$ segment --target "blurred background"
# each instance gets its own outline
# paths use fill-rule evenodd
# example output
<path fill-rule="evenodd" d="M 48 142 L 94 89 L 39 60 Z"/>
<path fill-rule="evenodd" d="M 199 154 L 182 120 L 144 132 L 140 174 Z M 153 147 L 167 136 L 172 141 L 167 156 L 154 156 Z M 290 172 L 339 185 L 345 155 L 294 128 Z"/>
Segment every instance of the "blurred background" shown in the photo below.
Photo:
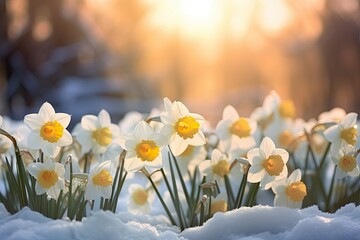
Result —
<path fill-rule="evenodd" d="M 103 107 L 109 111 L 115 123 L 128 111 L 149 112 L 152 107 L 161 106 L 163 97 L 183 101 L 191 111 L 202 114 L 214 127 L 221 118 L 223 108 L 229 104 L 234 105 L 243 116 L 248 116 L 255 107 L 261 105 L 264 98 L 273 88 L 284 99 L 292 99 L 297 107 L 297 116 L 307 119 L 335 106 L 360 113 L 360 47 L 360 0 L 178 0 L 0 0 L 0 114 L 9 116 L 14 119 L 22 119 L 26 113 L 37 112 L 44 100 L 52 103 L 57 112 L 71 113 L 73 125 L 85 114 L 97 114 Z"/>

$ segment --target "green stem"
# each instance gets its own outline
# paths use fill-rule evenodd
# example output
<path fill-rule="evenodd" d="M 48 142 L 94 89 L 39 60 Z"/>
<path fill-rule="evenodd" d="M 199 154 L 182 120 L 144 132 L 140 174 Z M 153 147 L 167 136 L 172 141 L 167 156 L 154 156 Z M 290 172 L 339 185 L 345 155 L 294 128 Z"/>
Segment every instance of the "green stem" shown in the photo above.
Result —
<path fill-rule="evenodd" d="M 233 209 L 234 203 L 234 198 L 232 190 L 231 184 L 227 175 L 225 175 L 224 178 L 226 190 L 228 199 L 229 209 Z"/>
<path fill-rule="evenodd" d="M 326 199 L 326 210 L 329 211 L 330 211 L 330 207 L 331 197 L 334 185 L 336 172 L 337 168 L 337 165 L 335 165 L 333 174 L 330 187 L 329 192 Z"/>
<path fill-rule="evenodd" d="M 236 208 L 240 208 L 241 206 L 241 205 L 243 198 L 244 194 L 247 181 L 248 169 L 244 174 L 240 185 L 239 188 L 236 199 L 234 207 L 236 210 Z"/>
<path fill-rule="evenodd" d="M 162 205 L 168 216 L 171 223 L 171 224 L 176 225 L 176 223 L 168 208 L 165 203 L 162 197 L 155 184 L 151 178 L 151 176 L 147 176 L 147 177 L 156 193 Z"/>

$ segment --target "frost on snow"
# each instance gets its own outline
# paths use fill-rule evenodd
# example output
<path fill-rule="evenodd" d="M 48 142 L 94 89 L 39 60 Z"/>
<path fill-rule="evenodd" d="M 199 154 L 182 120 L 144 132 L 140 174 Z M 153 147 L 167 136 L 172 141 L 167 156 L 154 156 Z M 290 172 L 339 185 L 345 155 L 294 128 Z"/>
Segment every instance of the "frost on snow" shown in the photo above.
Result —
<path fill-rule="evenodd" d="M 360 239 L 360 205 L 356 208 L 354 204 L 349 204 L 332 214 L 322 212 L 315 206 L 300 210 L 279 207 L 257 206 L 250 208 L 244 207 L 225 213 L 218 213 L 201 227 L 190 228 L 180 233 L 176 227 L 171 227 L 167 222 L 165 217 L 159 216 L 136 216 L 125 213 L 114 214 L 110 212 L 97 211 L 80 222 L 61 220 L 51 220 L 27 208 L 23 209 L 15 215 L 10 216 L 2 204 L 0 204 L 0 236 L 2 240 L 19 239 L 90 239 L 143 239 L 203 239 L 212 240 L 223 239 L 227 240 L 234 239 L 289 239 L 293 240 L 300 239 L 324 239 L 328 240 L 335 239 Z"/>

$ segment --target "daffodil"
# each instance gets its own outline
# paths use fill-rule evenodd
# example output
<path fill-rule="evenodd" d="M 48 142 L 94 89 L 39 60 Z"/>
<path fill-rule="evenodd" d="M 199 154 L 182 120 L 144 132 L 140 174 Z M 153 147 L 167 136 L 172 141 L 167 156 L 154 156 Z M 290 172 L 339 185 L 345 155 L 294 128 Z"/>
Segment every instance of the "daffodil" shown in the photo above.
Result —
<path fill-rule="evenodd" d="M 165 98 L 164 100 L 165 110 L 161 115 L 161 121 L 164 125 L 161 131 L 163 135 L 169 138 L 169 145 L 174 155 L 177 156 L 184 152 L 189 145 L 196 146 L 200 146 L 206 143 L 204 134 L 201 130 L 201 128 L 205 122 L 204 118 L 198 114 L 190 113 L 189 111 L 183 103 L 176 101 L 175 100 L 172 104 L 169 99 Z"/>
<path fill-rule="evenodd" d="M 211 198 L 211 206 L 210 210 L 212 214 L 214 214 L 218 212 L 223 212 L 223 213 L 227 211 L 228 207 L 227 200 L 227 196 L 224 191 L 223 193 L 218 194 L 215 199 L 212 195 Z"/>
<path fill-rule="evenodd" d="M 347 145 L 351 145 L 353 146 L 356 144 L 357 140 L 357 127 L 356 123 L 357 119 L 357 114 L 355 113 L 349 113 L 337 124 L 330 127 L 324 131 L 324 135 L 327 140 L 332 143 L 331 150 L 332 148 L 331 152 L 335 155 L 339 152 L 341 148 Z"/>
<path fill-rule="evenodd" d="M 129 189 L 128 211 L 133 214 L 149 214 L 151 210 L 151 204 L 153 200 L 153 195 L 148 188 L 145 188 L 139 184 L 135 183 L 134 183 L 129 186 Z"/>
<path fill-rule="evenodd" d="M 289 158 L 288 152 L 284 149 L 276 148 L 274 143 L 269 137 L 265 137 L 262 141 L 259 148 L 254 148 L 249 151 L 247 155 L 249 162 L 251 166 L 249 170 L 248 177 L 248 181 L 252 183 L 260 182 L 260 186 L 264 189 L 269 189 L 274 181 L 280 180 L 287 177 L 288 171 L 286 164 Z"/>
<path fill-rule="evenodd" d="M 319 115 L 319 121 L 322 122 L 335 122 L 339 123 L 346 115 L 346 111 L 344 109 L 337 107 L 335 108 L 334 108 L 329 111 L 324 112 Z"/>
<path fill-rule="evenodd" d="M 133 133 L 129 134 L 123 135 L 123 141 L 121 144 L 123 148 L 127 151 L 125 158 L 124 168 L 128 171 L 131 172 L 137 171 L 146 166 L 153 168 L 160 168 L 162 165 L 162 157 L 161 150 L 166 143 L 167 143 L 167 139 L 162 135 L 158 133 L 155 133 L 151 126 L 144 121 L 142 121 L 137 124 Z"/>
<path fill-rule="evenodd" d="M 119 134 L 119 127 L 116 125 L 111 123 L 111 119 L 109 113 L 104 109 L 99 112 L 98 116 L 90 115 L 86 115 L 82 117 L 81 122 L 81 126 L 76 129 L 73 134 L 82 147 L 82 154 L 90 152 L 97 154 L 101 154 L 105 152 L 107 148 Z"/>
<path fill-rule="evenodd" d="M 275 194 L 274 202 L 274 206 L 282 206 L 290 208 L 301 208 L 302 202 L 307 193 L 306 185 L 301 181 L 301 170 L 297 169 L 287 178 L 274 182 L 272 186 L 272 189 Z"/>
<path fill-rule="evenodd" d="M 218 124 L 216 128 L 216 133 L 219 137 L 221 141 L 223 147 L 225 151 L 227 151 L 235 147 L 241 146 L 239 147 L 245 148 L 250 145 L 255 145 L 255 140 L 253 136 L 256 130 L 257 126 L 256 121 L 249 118 L 239 117 L 238 113 L 234 107 L 229 105 L 224 108 L 222 120 Z"/>
<path fill-rule="evenodd" d="M 25 116 L 24 120 L 25 124 L 29 127 L 31 131 L 28 136 L 27 143 L 28 148 L 32 149 L 37 150 L 41 149 L 43 153 L 47 156 L 51 158 L 55 158 L 58 154 L 60 152 L 60 148 L 71 144 L 73 140 L 71 135 L 66 129 L 70 122 L 71 117 L 67 114 L 63 113 L 56 113 L 53 107 L 49 103 L 45 102 L 41 107 L 38 114 L 29 114 Z"/>
<path fill-rule="evenodd" d="M 46 193 L 50 198 L 57 199 L 61 190 L 65 189 L 64 180 L 64 174 L 65 170 L 63 165 L 59 163 L 55 163 L 51 161 L 43 163 L 38 162 L 29 164 L 27 169 L 30 175 L 34 177 L 37 180 L 35 186 L 35 190 L 38 195 Z"/>
<path fill-rule="evenodd" d="M 110 198 L 111 194 L 114 177 L 114 169 L 115 169 L 112 164 L 111 161 L 105 161 L 95 166 L 90 172 L 88 176 L 88 179 L 85 192 L 85 199 L 90 200 L 94 200 L 99 197 L 102 197 L 106 199 Z"/>
<path fill-rule="evenodd" d="M 219 149 L 214 149 L 212 152 L 211 156 L 211 160 L 206 160 L 201 163 L 200 162 L 199 169 L 201 174 L 207 177 L 206 181 L 209 182 L 214 182 L 223 183 L 224 176 L 229 174 L 230 172 L 230 168 L 231 164 L 226 154 L 222 153 Z"/>
<path fill-rule="evenodd" d="M 356 154 L 356 150 L 353 146 L 349 145 L 347 145 L 340 149 L 340 150 L 337 154 L 333 155 L 332 154 L 332 159 L 334 163 L 334 164 L 338 166 L 336 172 L 336 178 L 338 179 L 346 177 L 348 175 L 352 177 L 355 177 L 360 175 L 359 167 L 360 161 L 360 155 Z"/>

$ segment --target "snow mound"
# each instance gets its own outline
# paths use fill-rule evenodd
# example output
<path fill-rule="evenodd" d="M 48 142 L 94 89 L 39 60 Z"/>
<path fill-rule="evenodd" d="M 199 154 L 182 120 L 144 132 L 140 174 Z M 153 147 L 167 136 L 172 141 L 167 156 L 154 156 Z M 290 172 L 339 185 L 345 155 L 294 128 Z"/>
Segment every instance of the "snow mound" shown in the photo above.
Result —
<path fill-rule="evenodd" d="M 338 210 L 335 214 L 323 213 L 315 206 L 300 210 L 291 209 L 280 207 L 258 206 L 250 208 L 246 207 L 225 213 L 218 213 L 201 227 L 192 228 L 184 231 L 179 235 L 189 239 L 205 239 L 209 240 L 214 239 L 231 240 L 240 238 L 249 240 L 262 239 L 272 240 L 273 239 L 292 239 L 290 240 L 305 239 L 333 240 L 340 239 L 360 239 L 360 206 L 356 207 L 352 203 Z"/>
<path fill-rule="evenodd" d="M 245 207 L 225 213 L 218 213 L 201 227 L 190 228 L 180 233 L 178 228 L 170 226 L 165 216 L 137 216 L 122 212 L 115 214 L 108 212 L 98 211 L 79 222 L 64 220 L 51 220 L 27 208 L 23 209 L 15 215 L 10 216 L 1 203 L 0 205 L 0 239 L 5 240 L 18 240 L 32 239 L 36 240 L 55 239 L 105 239 L 109 240 L 118 239 L 180 239 L 184 240 L 189 239 L 225 240 L 242 239 L 250 240 L 275 239 L 289 239 L 293 240 L 302 239 L 324 239 L 328 240 L 337 239 L 360 239 L 360 206 L 357 207 L 353 204 L 348 204 L 333 214 L 323 213 L 315 206 L 301 210 L 289 209 L 280 207 L 256 206 L 251 208 Z"/>

